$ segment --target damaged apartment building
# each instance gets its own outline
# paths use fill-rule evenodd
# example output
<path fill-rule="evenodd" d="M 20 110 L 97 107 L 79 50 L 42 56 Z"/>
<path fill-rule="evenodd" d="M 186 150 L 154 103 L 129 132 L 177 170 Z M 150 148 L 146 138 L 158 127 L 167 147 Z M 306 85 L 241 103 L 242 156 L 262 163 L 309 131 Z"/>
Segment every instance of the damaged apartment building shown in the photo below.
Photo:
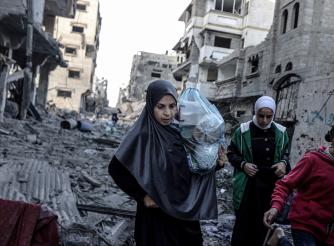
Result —
<path fill-rule="evenodd" d="M 290 157 L 293 166 L 306 150 L 314 148 L 324 143 L 324 134 L 334 123 L 334 93 L 333 40 L 334 2 L 330 0 L 319 1 L 307 0 L 276 0 L 274 8 L 272 25 L 268 34 L 263 41 L 257 45 L 250 46 L 246 41 L 247 37 L 241 36 L 239 48 L 235 49 L 228 55 L 216 60 L 217 69 L 210 85 L 216 90 L 211 94 L 206 94 L 211 101 L 218 105 L 226 120 L 227 134 L 231 134 L 233 129 L 240 123 L 252 118 L 254 101 L 262 95 L 269 95 L 276 99 L 277 105 L 275 120 L 287 127 L 291 143 L 291 152 Z M 263 17 L 260 8 L 251 13 L 253 8 L 260 7 L 262 3 L 271 1 L 250 1 L 242 2 L 241 12 L 242 18 L 252 18 L 254 22 L 264 23 Z M 200 74 L 190 77 L 194 74 L 189 67 L 188 80 L 197 84 L 200 80 Z M 231 22 L 222 22 L 223 27 L 230 26 Z M 196 57 L 190 54 L 190 58 L 197 61 Z M 266 16 L 267 21 L 271 20 Z M 189 64 L 196 64 L 196 61 Z M 199 1 L 208 3 L 209 1 Z M 238 16 L 238 12 L 233 14 Z"/>
<path fill-rule="evenodd" d="M 270 28 L 272 21 L 274 9 L 274 0 L 253 0 L 249 1 L 239 0 L 192 0 L 178 20 L 185 23 L 185 31 L 183 36 L 175 46 L 173 50 L 185 53 L 186 59 L 173 73 L 175 78 L 182 78 L 182 80 L 187 80 L 186 87 L 195 87 L 199 89 L 203 95 L 212 100 L 215 98 L 217 87 L 214 82 L 218 79 L 218 64 L 223 58 L 228 56 L 235 50 L 239 50 L 240 48 L 258 44 L 264 40 Z"/>
<path fill-rule="evenodd" d="M 32 112 L 36 104 L 44 106 L 47 90 L 43 90 L 47 85 L 49 73 L 58 66 L 66 67 L 67 65 L 63 58 L 57 41 L 53 39 L 51 34 L 54 28 L 54 23 L 56 16 L 60 16 L 70 18 L 74 17 L 75 8 L 75 4 L 74 0 L 47 0 L 43 1 L 21 0 L 1 0 L 0 3 L 0 122 L 7 112 L 9 116 L 15 118 L 25 119 L 27 114 Z M 34 115 L 38 118 L 38 113 Z"/>
<path fill-rule="evenodd" d="M 184 55 L 177 54 L 169 55 L 167 50 L 166 54 L 158 54 L 146 52 L 141 51 L 134 55 L 131 71 L 130 77 L 130 81 L 127 90 L 121 90 L 120 92 L 119 103 L 123 102 L 127 100 L 134 101 L 145 99 L 145 91 L 148 85 L 153 81 L 158 79 L 162 79 L 172 81 L 180 91 L 182 86 L 181 80 L 176 80 L 173 76 L 172 71 L 176 69 L 179 63 L 183 63 Z"/>
<path fill-rule="evenodd" d="M 62 50 L 64 58 L 68 64 L 68 68 L 57 68 L 50 74 L 48 96 L 47 100 L 49 104 L 53 104 L 57 107 L 77 111 L 86 111 L 87 101 L 94 89 L 95 72 L 97 53 L 99 46 L 99 36 L 101 24 L 101 20 L 98 0 L 80 0 L 76 2 L 76 14 L 74 19 L 69 19 L 57 17 L 55 21 L 55 26 L 53 34 L 56 39 L 63 45 Z"/>

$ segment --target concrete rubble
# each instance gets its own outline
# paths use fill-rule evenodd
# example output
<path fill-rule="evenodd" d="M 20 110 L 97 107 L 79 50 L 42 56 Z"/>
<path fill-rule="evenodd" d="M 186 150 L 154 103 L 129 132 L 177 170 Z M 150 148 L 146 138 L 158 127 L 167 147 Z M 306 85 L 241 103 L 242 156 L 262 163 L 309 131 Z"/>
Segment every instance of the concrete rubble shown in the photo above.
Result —
<path fill-rule="evenodd" d="M 129 127 L 127 123 L 121 119 L 115 128 L 107 119 L 90 120 L 93 130 L 89 132 L 81 132 L 77 128 L 69 129 L 61 129 L 61 122 L 68 119 L 80 120 L 80 115 L 61 111 L 51 113 L 41 113 L 43 123 L 30 118 L 20 121 L 15 119 L 5 118 L 4 122 L 0 123 L 0 198 L 44 204 L 53 209 L 58 216 L 61 234 L 62 245 L 135 245 L 133 235 L 135 210 L 136 206 L 135 202 L 122 192 L 113 182 L 107 171 L 108 165 L 116 149 Z M 232 207 L 231 186 L 232 168 L 228 167 L 217 172 L 217 191 L 219 202 L 219 219 L 215 221 L 206 221 L 202 223 L 202 227 L 206 245 L 228 245 L 234 220 Z"/>

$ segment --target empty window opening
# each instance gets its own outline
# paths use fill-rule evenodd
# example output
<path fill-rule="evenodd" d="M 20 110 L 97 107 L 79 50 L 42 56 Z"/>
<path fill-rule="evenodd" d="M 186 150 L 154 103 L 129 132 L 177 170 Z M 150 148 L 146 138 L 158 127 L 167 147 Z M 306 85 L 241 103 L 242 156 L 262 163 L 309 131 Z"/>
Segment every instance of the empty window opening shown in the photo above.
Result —
<path fill-rule="evenodd" d="M 65 47 L 65 54 L 67 54 L 76 55 L 77 53 L 77 52 L 76 48 L 69 47 Z"/>
<path fill-rule="evenodd" d="M 241 116 L 245 115 L 246 111 L 237 111 L 237 117 L 243 117 Z"/>
<path fill-rule="evenodd" d="M 293 8 L 293 15 L 292 28 L 294 29 L 298 27 L 299 12 L 300 4 L 298 3 L 296 3 Z"/>
<path fill-rule="evenodd" d="M 220 37 L 216 36 L 214 42 L 214 46 L 217 47 L 225 48 L 230 49 L 231 45 L 231 39 L 229 38 Z"/>
<path fill-rule="evenodd" d="M 249 7 L 249 1 L 245 3 L 244 10 L 244 16 L 248 15 Z"/>
<path fill-rule="evenodd" d="M 149 60 L 147 63 L 148 65 L 158 67 L 160 66 L 159 62 Z"/>
<path fill-rule="evenodd" d="M 86 45 L 86 47 L 85 56 L 88 57 L 92 58 L 95 57 L 95 46 L 93 45 Z"/>
<path fill-rule="evenodd" d="M 72 93 L 71 91 L 63 90 L 57 90 L 57 97 L 70 98 L 71 98 Z"/>
<path fill-rule="evenodd" d="M 241 14 L 242 4 L 243 1 L 241 0 L 235 0 L 234 3 L 234 11 L 233 13 L 241 15 L 239 14 Z"/>
<path fill-rule="evenodd" d="M 277 73 L 281 73 L 281 65 L 278 65 L 275 70 L 276 75 Z"/>
<path fill-rule="evenodd" d="M 242 0 L 216 0 L 215 5 L 215 10 L 217 10 L 232 13 L 236 14 L 240 14 L 241 12 L 242 4 Z"/>
<path fill-rule="evenodd" d="M 83 33 L 84 31 L 84 27 L 75 25 L 73 26 L 72 27 L 72 32 Z"/>
<path fill-rule="evenodd" d="M 157 78 L 161 78 L 161 74 L 159 73 L 152 72 L 151 75 L 151 77 Z"/>
<path fill-rule="evenodd" d="M 76 70 L 69 70 L 68 73 L 68 77 L 70 78 L 79 79 L 80 77 L 80 71 Z"/>
<path fill-rule="evenodd" d="M 218 76 L 218 68 L 214 67 L 209 67 L 208 69 L 207 80 L 208 82 L 212 82 L 217 80 Z"/>
<path fill-rule="evenodd" d="M 285 71 L 289 71 L 293 69 L 293 65 L 290 61 L 289 63 L 287 63 L 285 70 Z"/>
<path fill-rule="evenodd" d="M 87 7 L 88 6 L 84 4 L 80 4 L 78 2 L 76 6 L 78 7 L 76 9 L 80 11 L 86 11 Z"/>
<path fill-rule="evenodd" d="M 257 55 L 254 56 L 249 58 L 250 68 L 251 73 L 255 73 L 258 72 L 259 64 L 259 56 Z"/>
<path fill-rule="evenodd" d="M 186 22 L 187 22 L 191 19 L 192 15 L 192 9 L 193 5 L 191 4 L 186 10 Z"/>
<path fill-rule="evenodd" d="M 215 7 L 216 10 L 222 10 L 222 0 L 216 0 Z"/>
<path fill-rule="evenodd" d="M 166 64 L 162 64 L 163 69 L 164 68 L 168 68 L 168 65 Z"/>
<path fill-rule="evenodd" d="M 286 33 L 287 29 L 288 14 L 288 10 L 284 10 L 282 14 L 281 26 L 282 34 Z"/>

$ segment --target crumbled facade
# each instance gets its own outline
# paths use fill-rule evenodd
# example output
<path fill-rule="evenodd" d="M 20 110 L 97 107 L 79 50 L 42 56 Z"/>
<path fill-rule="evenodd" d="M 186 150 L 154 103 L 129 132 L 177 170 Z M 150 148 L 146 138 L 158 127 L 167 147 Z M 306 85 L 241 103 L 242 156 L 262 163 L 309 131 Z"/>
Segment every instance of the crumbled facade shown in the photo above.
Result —
<path fill-rule="evenodd" d="M 185 31 L 184 35 L 175 46 L 174 50 L 185 54 L 186 58 L 180 66 L 173 71 L 174 77 L 182 77 L 182 80 L 186 80 L 186 87 L 195 87 L 201 90 L 201 93 L 211 100 L 215 98 L 217 87 L 215 83 L 218 79 L 218 69 L 219 61 L 228 56 L 236 50 L 246 47 L 256 45 L 264 40 L 269 30 L 272 23 L 274 8 L 274 0 L 254 0 L 250 1 L 236 0 L 192 0 L 179 19 L 185 23 Z"/>
<path fill-rule="evenodd" d="M 227 124 L 231 130 L 241 122 L 252 118 L 254 101 L 262 95 L 269 95 L 276 99 L 277 105 L 275 120 L 287 127 L 291 142 L 290 151 L 291 149 L 290 159 L 294 166 L 303 153 L 324 143 L 324 134 L 334 123 L 334 104 L 333 59 L 334 51 L 332 41 L 334 37 L 333 16 L 334 2 L 328 0 L 322 1 L 302 0 L 277 0 L 272 28 L 265 41 L 256 46 L 238 50 L 219 62 L 219 71 L 217 85 L 218 89 L 214 100 L 228 120 Z"/>
<path fill-rule="evenodd" d="M 39 1 L 27 0 L 2 0 L 0 4 L 0 121 L 2 120 L 7 106 L 11 105 L 11 117 L 25 119 L 28 111 L 36 104 L 40 104 L 45 107 L 43 103 L 48 90 L 36 90 L 37 86 L 41 88 L 45 87 L 50 72 L 59 65 L 64 67 L 68 66 L 63 59 L 58 42 L 49 35 L 54 27 L 55 16 L 62 16 L 68 18 L 74 17 L 75 8 L 75 4 L 74 0 L 62 0 L 58 1 L 54 0 Z M 13 113 L 13 108 L 18 108 L 17 112 Z"/>
<path fill-rule="evenodd" d="M 164 54 L 158 54 L 146 52 L 138 52 L 138 54 L 134 55 L 131 72 L 129 85 L 128 90 L 128 99 L 131 101 L 141 100 L 145 98 L 145 91 L 147 87 L 151 82 L 155 80 L 160 79 L 168 80 L 174 83 L 180 91 L 182 85 L 181 81 L 174 78 L 172 72 L 183 59 L 183 55 L 168 55 L 168 53 Z"/>
<path fill-rule="evenodd" d="M 57 17 L 56 22 L 56 27 L 53 33 L 54 37 L 61 42 L 63 46 L 62 50 L 64 57 L 68 62 L 68 68 L 59 68 L 52 72 L 49 80 L 48 103 L 57 105 L 55 107 L 79 111 L 85 110 L 85 97 L 89 96 L 89 91 L 93 91 L 97 52 L 99 47 L 99 35 L 101 24 L 101 19 L 99 9 L 99 4 L 98 0 L 80 1 L 77 1 L 77 11 L 73 20 Z"/>

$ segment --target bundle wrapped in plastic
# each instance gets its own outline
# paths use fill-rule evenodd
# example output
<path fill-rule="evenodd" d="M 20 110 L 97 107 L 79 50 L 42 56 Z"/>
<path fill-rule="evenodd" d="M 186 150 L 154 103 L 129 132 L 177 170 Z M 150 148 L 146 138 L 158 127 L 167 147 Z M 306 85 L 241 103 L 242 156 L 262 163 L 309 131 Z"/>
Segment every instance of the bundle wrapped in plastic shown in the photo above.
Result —
<path fill-rule="evenodd" d="M 206 174 L 215 168 L 218 157 L 218 151 L 221 145 L 224 144 L 224 122 L 223 118 L 215 106 L 210 103 L 205 97 L 201 96 L 198 90 L 194 88 L 189 88 L 183 91 L 179 99 L 180 129 L 184 142 L 185 148 L 187 152 L 189 168 L 193 172 L 201 174 Z"/>

